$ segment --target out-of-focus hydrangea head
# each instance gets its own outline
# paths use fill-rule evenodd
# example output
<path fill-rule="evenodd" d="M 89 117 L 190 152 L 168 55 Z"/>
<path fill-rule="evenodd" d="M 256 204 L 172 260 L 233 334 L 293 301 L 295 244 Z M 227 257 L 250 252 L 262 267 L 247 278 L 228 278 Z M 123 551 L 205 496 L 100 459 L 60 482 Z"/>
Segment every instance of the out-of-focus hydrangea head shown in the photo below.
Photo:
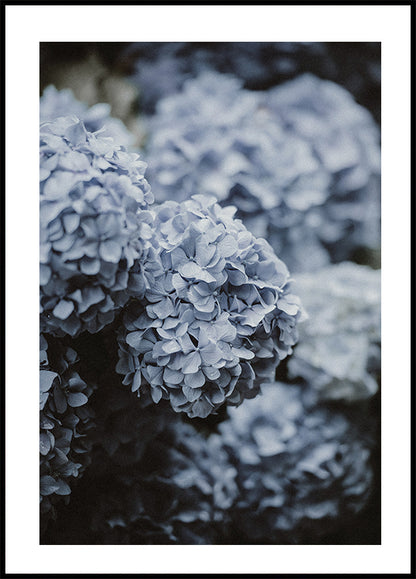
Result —
<path fill-rule="evenodd" d="M 65 348 L 54 343 L 53 363 L 50 359 L 50 348 L 45 336 L 41 335 L 40 341 L 40 503 L 43 525 L 47 524 L 51 517 L 56 517 L 58 504 L 68 501 L 73 481 L 82 475 L 89 463 L 90 457 L 89 432 L 94 426 L 93 415 L 87 403 L 94 389 L 87 385 L 74 368 L 78 358 L 77 353 L 71 348 Z"/>
<path fill-rule="evenodd" d="M 267 91 L 257 92 L 245 90 L 238 78 L 210 71 L 185 82 L 182 91 L 159 101 L 156 113 L 148 122 L 149 139 L 146 148 L 146 160 L 149 164 L 148 175 L 157 201 L 186 199 L 196 191 L 214 195 L 222 205 L 235 204 L 238 208 L 238 216 L 255 235 L 265 237 L 292 271 L 311 271 L 328 263 L 331 258 L 342 258 L 358 245 L 377 245 L 379 241 L 379 143 L 378 130 L 370 115 L 340 86 L 306 75 L 297 80 Z M 320 103 L 325 96 L 325 107 L 311 106 L 309 101 Z M 304 93 L 305 103 L 298 97 Z M 298 129 L 304 121 L 304 131 Z"/>
<path fill-rule="evenodd" d="M 40 281 L 41 331 L 60 336 L 67 334 L 74 336 L 85 330 L 94 333 L 112 321 L 116 312 L 126 302 L 130 288 L 137 294 L 143 292 L 152 275 L 152 218 L 148 206 L 154 201 L 150 187 L 144 176 L 145 165 L 136 154 L 129 154 L 111 138 L 88 132 L 82 122 L 73 115 L 41 124 L 40 131 Z"/>
<path fill-rule="evenodd" d="M 312 396 L 300 386 L 278 383 L 264 385 L 262 395 L 238 408 L 229 410 L 229 419 L 219 425 L 220 434 L 216 435 L 228 451 L 232 464 L 236 467 L 239 496 L 232 510 L 233 522 L 248 542 L 252 541 L 270 543 L 306 543 L 320 539 L 322 535 L 329 534 L 353 519 L 366 505 L 371 494 L 373 475 L 370 459 L 373 442 L 370 436 L 364 436 L 357 425 L 340 413 L 316 405 Z"/>
<path fill-rule="evenodd" d="M 380 270 L 373 270 L 368 267 L 348 262 L 332 265 L 313 273 L 298 274 L 295 283 L 296 291 L 300 296 L 309 318 L 299 328 L 300 340 L 288 364 L 289 375 L 293 378 L 300 377 L 313 386 L 322 398 L 351 402 L 370 397 L 377 392 L 380 372 L 380 353 L 381 331 L 380 311 L 381 305 L 381 285 Z"/>
<path fill-rule="evenodd" d="M 177 543 L 192 543 L 209 544 L 217 542 L 217 537 L 221 535 L 229 519 L 229 511 L 237 495 L 236 471 L 218 440 L 205 438 L 190 425 L 178 421 L 175 426 L 173 436 L 168 434 L 165 438 L 161 437 L 160 448 L 165 456 L 166 465 L 161 469 L 157 469 L 157 474 L 151 474 L 152 478 L 166 485 L 166 496 L 170 497 L 171 507 L 162 513 L 168 512 L 169 516 L 166 521 L 172 539 Z M 155 501 L 160 501 L 160 493 Z"/>
<path fill-rule="evenodd" d="M 254 188 L 253 195 L 242 204 L 242 211 L 248 214 L 257 210 L 256 202 L 265 210 L 271 210 L 278 202 L 275 198 L 278 192 L 283 192 L 304 170 L 310 181 L 320 168 L 303 142 L 286 134 L 281 124 L 275 123 L 262 105 L 262 94 L 243 90 L 240 81 L 231 76 L 206 71 L 197 78 L 186 82 L 182 92 L 161 100 L 156 115 L 149 120 L 149 141 L 147 147 L 148 170 L 154 181 L 154 194 L 158 201 L 173 199 L 179 201 L 189 198 L 195 191 L 197 183 L 201 193 L 215 195 L 220 202 L 229 200 L 234 188 L 239 185 L 250 192 Z M 325 190 L 326 180 L 323 174 L 320 188 Z M 276 184 L 271 185 L 277 175 Z M 280 172 L 275 169 L 278 164 Z"/>
<path fill-rule="evenodd" d="M 116 370 L 124 376 L 123 382 L 139 394 L 149 389 L 155 403 L 167 398 L 176 412 L 185 412 L 191 417 L 206 417 L 224 403 L 238 405 L 246 398 L 252 398 L 259 392 L 260 382 L 273 377 L 277 364 L 290 353 L 297 340 L 297 324 L 303 313 L 298 297 L 292 293 L 288 269 L 264 239 L 254 237 L 234 215 L 235 208 L 221 208 L 213 196 L 196 195 L 180 204 L 170 200 L 156 208 L 155 228 L 157 232 L 163 272 L 145 293 L 146 306 L 139 301 L 130 305 L 124 316 L 124 326 L 119 336 L 119 362 Z"/>
<path fill-rule="evenodd" d="M 363 107 L 358 105 L 351 94 L 342 87 L 330 81 L 326 81 L 309 74 L 305 74 L 296 79 L 271 89 L 267 94 L 267 105 L 279 118 L 286 129 L 311 145 L 313 153 L 324 169 L 331 177 L 331 194 L 322 209 L 318 231 L 321 241 L 329 246 L 337 261 L 347 258 L 353 247 L 367 247 L 371 249 L 379 249 L 381 241 L 380 236 L 381 203 L 380 190 L 381 153 L 380 144 L 380 130 L 369 112 Z M 318 212 L 314 217 L 318 220 Z"/>
<path fill-rule="evenodd" d="M 136 139 L 134 135 L 129 131 L 121 120 L 111 116 L 111 106 L 106 103 L 99 103 L 90 107 L 86 104 L 76 99 L 71 89 L 64 89 L 58 90 L 53 85 L 49 85 L 44 90 L 40 100 L 40 122 L 50 122 L 60 117 L 74 115 L 82 121 L 88 131 L 93 133 L 99 131 L 102 136 L 108 137 L 112 137 L 117 144 L 127 147 L 133 146 Z"/>

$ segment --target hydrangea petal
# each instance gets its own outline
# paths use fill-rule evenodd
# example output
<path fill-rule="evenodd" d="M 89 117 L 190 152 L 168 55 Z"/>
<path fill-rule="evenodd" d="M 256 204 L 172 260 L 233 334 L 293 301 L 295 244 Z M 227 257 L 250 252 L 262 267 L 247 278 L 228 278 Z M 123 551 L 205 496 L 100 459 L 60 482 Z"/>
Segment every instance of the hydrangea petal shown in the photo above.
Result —
<path fill-rule="evenodd" d="M 201 356 L 197 350 L 183 357 L 183 361 L 182 370 L 183 374 L 195 374 L 199 369 L 201 365 Z"/>

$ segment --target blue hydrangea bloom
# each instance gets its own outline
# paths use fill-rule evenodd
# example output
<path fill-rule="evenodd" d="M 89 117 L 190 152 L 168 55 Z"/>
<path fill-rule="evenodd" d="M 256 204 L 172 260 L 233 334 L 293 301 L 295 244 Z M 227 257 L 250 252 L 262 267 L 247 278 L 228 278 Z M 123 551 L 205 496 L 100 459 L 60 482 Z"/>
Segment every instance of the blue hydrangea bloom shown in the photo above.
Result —
<path fill-rule="evenodd" d="M 256 236 L 265 237 L 284 261 L 290 265 L 291 271 L 312 271 L 334 259 L 343 259 L 361 245 L 375 247 L 379 245 L 380 144 L 377 126 L 365 109 L 356 104 L 348 92 L 333 83 L 307 75 L 268 91 L 257 92 L 245 90 L 238 78 L 210 71 L 185 82 L 182 92 L 160 99 L 155 115 L 149 119 L 146 157 L 149 167 L 147 174 L 157 201 L 187 199 L 197 191 L 215 196 L 222 205 L 234 204 L 238 209 L 238 216 Z"/>
<path fill-rule="evenodd" d="M 308 314 L 308 319 L 299 326 L 299 342 L 288 364 L 289 376 L 302 378 L 317 391 L 323 399 L 339 400 L 351 402 L 368 398 L 377 393 L 381 367 L 381 322 L 380 318 L 381 302 L 381 279 L 380 270 L 373 270 L 368 267 L 347 262 L 326 267 L 313 273 L 298 274 L 295 283 L 296 289 Z"/>
<path fill-rule="evenodd" d="M 356 103 L 352 95 L 345 89 L 333 82 L 322 80 L 310 74 L 305 74 L 296 79 L 274 88 L 266 93 L 267 105 L 282 121 L 286 129 L 309 144 L 325 170 L 331 177 L 331 194 L 323 205 L 320 212 L 316 211 L 309 219 L 315 219 L 319 237 L 322 242 L 330 247 L 334 258 L 338 261 L 346 259 L 354 247 L 366 247 L 377 250 L 380 246 L 381 191 L 380 182 L 381 161 L 380 140 L 380 130 L 368 111 Z"/>
<path fill-rule="evenodd" d="M 53 121 L 58 118 L 70 115 L 74 115 L 82 121 L 88 131 L 93 133 L 99 131 L 102 136 L 108 137 L 112 137 L 116 143 L 125 147 L 133 146 L 137 138 L 129 131 L 121 120 L 111 116 L 111 106 L 106 103 L 99 103 L 90 107 L 86 104 L 76 99 L 71 89 L 64 89 L 58 90 L 53 85 L 49 85 L 44 90 L 40 99 L 40 123 Z"/>
<path fill-rule="evenodd" d="M 43 531 L 51 517 L 56 517 L 57 506 L 63 502 L 68 502 L 73 481 L 82 475 L 89 463 L 91 443 L 88 433 L 94 427 L 93 414 L 87 404 L 93 390 L 78 374 L 74 367 L 78 359 L 77 353 L 71 348 L 65 348 L 58 344 L 54 344 L 55 353 L 53 363 L 50 359 L 50 346 L 45 336 L 40 335 L 40 497 L 41 519 Z"/>
<path fill-rule="evenodd" d="M 311 391 L 295 385 L 276 383 L 262 386 L 262 395 L 238 408 L 229 410 L 229 419 L 219 424 L 219 435 L 212 435 L 221 441 L 237 471 L 238 497 L 231 511 L 232 521 L 248 542 L 283 543 L 302 543 L 315 542 L 350 521 L 365 507 L 371 495 L 374 474 L 371 463 L 371 452 L 374 442 L 370 420 L 366 420 L 366 431 L 339 412 L 317 405 Z"/>
<path fill-rule="evenodd" d="M 290 354 L 297 339 L 297 323 L 302 316 L 299 298 L 292 293 L 288 269 L 264 239 L 254 237 L 239 220 L 234 219 L 235 207 L 221 208 L 214 197 L 197 195 L 181 203 L 167 201 L 155 209 L 155 229 L 158 233 L 159 255 L 162 271 L 151 288 L 145 291 L 145 304 L 138 301 L 129 306 L 124 316 L 124 327 L 119 335 L 119 360 L 117 371 L 124 376 L 123 382 L 139 394 L 149 390 L 155 403 L 167 398 L 176 412 L 185 412 L 191 417 L 206 417 L 226 402 L 237 406 L 246 398 L 254 397 L 259 392 L 259 381 L 272 378 L 278 362 Z"/>
<path fill-rule="evenodd" d="M 41 124 L 40 133 L 40 284 L 41 330 L 57 336 L 68 334 L 74 336 L 85 330 L 95 333 L 113 320 L 115 313 L 127 302 L 130 283 L 136 296 L 150 281 L 152 266 L 143 266 L 148 260 L 152 261 L 152 218 L 148 208 L 153 201 L 153 195 L 144 176 L 145 165 L 136 154 L 129 154 L 111 138 L 88 132 L 82 122 L 73 115 Z"/>

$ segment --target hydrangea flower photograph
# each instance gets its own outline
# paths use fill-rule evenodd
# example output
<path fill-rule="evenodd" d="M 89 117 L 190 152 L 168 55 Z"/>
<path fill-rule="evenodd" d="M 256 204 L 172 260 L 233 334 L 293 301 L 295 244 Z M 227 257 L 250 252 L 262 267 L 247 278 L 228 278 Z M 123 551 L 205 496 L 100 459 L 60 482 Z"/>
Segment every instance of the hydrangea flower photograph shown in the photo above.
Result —
<path fill-rule="evenodd" d="M 39 428 L 40 543 L 44 545 L 377 545 L 381 543 L 381 169 L 380 122 L 381 44 L 373 42 L 42 42 L 40 48 L 40 145 Z"/>

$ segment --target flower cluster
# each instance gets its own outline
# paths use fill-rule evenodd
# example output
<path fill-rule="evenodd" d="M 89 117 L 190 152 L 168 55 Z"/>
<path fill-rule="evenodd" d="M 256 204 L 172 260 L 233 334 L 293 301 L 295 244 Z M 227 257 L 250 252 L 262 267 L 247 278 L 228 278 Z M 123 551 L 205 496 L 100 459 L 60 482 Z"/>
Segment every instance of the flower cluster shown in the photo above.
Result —
<path fill-rule="evenodd" d="M 156 208 L 155 227 L 159 234 L 160 257 L 163 273 L 157 277 L 153 286 L 145 292 L 146 306 L 137 301 L 129 307 L 124 317 L 124 330 L 119 334 L 120 356 L 117 371 L 124 376 L 123 382 L 139 394 L 149 388 L 154 402 L 167 398 L 176 412 L 185 412 L 191 417 L 206 417 L 224 403 L 239 405 L 244 398 L 251 398 L 258 393 L 260 381 L 273 376 L 276 365 L 290 353 L 297 339 L 297 323 L 302 315 L 299 299 L 291 292 L 289 273 L 284 263 L 278 259 L 265 239 L 256 239 L 240 221 L 233 218 L 234 208 L 221 208 L 212 197 L 197 195 L 182 203 L 168 201 Z"/>
<path fill-rule="evenodd" d="M 344 254 L 352 252 L 357 245 L 377 246 L 379 242 L 379 214 L 376 209 L 379 192 L 379 149 L 378 130 L 367 111 L 357 105 L 346 91 L 336 85 L 306 75 L 269 91 L 255 92 L 243 89 L 239 80 L 233 77 L 212 72 L 206 72 L 195 79 L 185 82 L 183 91 L 159 101 L 156 114 L 148 120 L 149 139 L 146 148 L 146 157 L 149 167 L 147 174 L 157 201 L 172 199 L 179 201 L 190 197 L 196 191 L 214 195 L 222 205 L 232 204 L 238 207 L 238 216 L 255 235 L 266 238 L 280 257 L 295 271 L 312 271 L 341 256 L 339 246 Z M 321 93 L 326 97 L 325 106 L 320 109 Z M 298 96 L 305 94 L 305 103 Z"/>
<path fill-rule="evenodd" d="M 92 133 L 99 131 L 102 136 L 107 137 L 112 137 L 117 144 L 127 147 L 132 146 L 136 140 L 134 135 L 130 133 L 122 121 L 111 116 L 111 106 L 106 103 L 99 103 L 91 107 L 84 103 L 76 99 L 71 89 L 65 89 L 57 90 L 53 85 L 49 85 L 44 90 L 40 100 L 40 123 L 52 121 L 60 117 L 65 117 L 69 115 L 74 115 L 83 122 L 86 129 Z"/>
<path fill-rule="evenodd" d="M 300 336 L 299 343 L 287 365 L 290 377 L 300 377 L 315 388 L 322 398 L 335 400 L 354 401 L 370 397 L 377 392 L 381 363 L 380 359 L 381 323 L 380 319 L 381 291 L 380 271 L 349 262 L 343 262 L 312 273 L 299 274 L 296 279 L 295 286 L 309 317 L 307 321 L 301 325 L 299 331 Z"/>
<path fill-rule="evenodd" d="M 305 74 L 283 85 L 275 87 L 266 93 L 267 106 L 282 122 L 287 130 L 309 144 L 314 154 L 324 169 L 331 177 L 331 194 L 319 213 L 315 211 L 313 215 L 320 240 L 329 246 L 336 261 L 347 259 L 351 254 L 351 248 L 364 246 L 373 249 L 378 249 L 380 245 L 380 175 L 381 165 L 380 142 L 380 131 L 369 112 L 357 104 L 351 94 L 339 85 L 329 81 L 324 81 L 310 74 Z"/>
<path fill-rule="evenodd" d="M 346 523 L 365 507 L 370 497 L 373 474 L 370 462 L 371 440 L 371 426 L 367 420 L 365 434 L 354 421 L 347 419 L 344 415 L 315 404 L 311 391 L 295 385 L 277 383 L 264 386 L 262 395 L 237 409 L 230 409 L 228 420 L 220 424 L 218 436 L 236 469 L 239 494 L 231 514 L 234 526 L 244 533 L 246 541 L 270 543 L 305 543 L 318 540 Z"/>
<path fill-rule="evenodd" d="M 72 481 L 83 473 L 90 460 L 90 442 L 88 434 L 93 426 L 93 415 L 87 403 L 93 391 L 82 379 L 74 368 L 78 358 L 77 353 L 71 348 L 63 348 L 58 344 L 48 342 L 45 336 L 41 335 L 40 340 L 40 497 L 43 525 L 51 517 L 55 517 L 55 507 L 57 503 L 68 498 L 71 492 Z M 54 359 L 51 363 L 50 345 L 56 351 L 51 354 Z"/>
<path fill-rule="evenodd" d="M 276 253 L 294 269 L 302 269 L 297 262 L 307 262 L 310 268 L 321 266 L 328 262 L 327 253 L 309 232 L 311 228 L 305 222 L 305 213 L 325 202 L 329 194 L 330 177 L 322 168 L 307 143 L 286 131 L 281 121 L 263 105 L 264 95 L 244 90 L 237 78 L 211 73 L 206 73 L 185 84 L 183 92 L 159 101 L 157 114 L 149 120 L 149 139 L 146 150 L 146 158 L 149 165 L 148 176 L 152 183 L 152 189 L 157 200 L 174 199 L 179 201 L 187 198 L 197 191 L 215 196 L 222 205 L 235 205 L 238 209 L 238 216 L 255 235 L 271 240 Z"/>
<path fill-rule="evenodd" d="M 147 206 L 154 201 L 149 185 L 143 176 L 145 165 L 136 154 L 129 154 L 111 138 L 88 132 L 82 122 L 73 115 L 40 124 L 40 278 L 41 330 L 57 336 L 67 334 L 74 336 L 85 330 L 96 332 L 114 319 L 115 312 L 126 303 L 129 282 L 137 295 L 139 285 L 148 282 L 139 265 L 147 260 L 153 261 L 150 243 L 152 218 Z M 133 277 L 129 278 L 130 269 Z"/>

